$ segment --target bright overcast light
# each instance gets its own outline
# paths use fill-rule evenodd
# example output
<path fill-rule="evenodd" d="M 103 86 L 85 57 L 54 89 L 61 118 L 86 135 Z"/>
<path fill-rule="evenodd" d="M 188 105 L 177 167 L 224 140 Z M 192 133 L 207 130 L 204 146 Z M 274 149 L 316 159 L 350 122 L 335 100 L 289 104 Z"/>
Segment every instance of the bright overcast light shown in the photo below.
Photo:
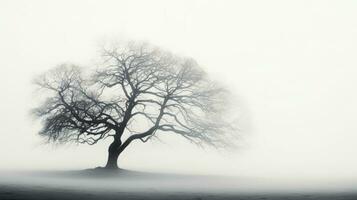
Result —
<path fill-rule="evenodd" d="M 356 124 L 357 104 L 357 58 L 357 14 L 355 1 L 205 1 L 183 0 L 171 1 L 98 1 L 35 1 L 2 0 L 0 4 L 0 108 L 1 114 L 0 169 L 81 169 L 105 165 L 108 141 L 102 142 L 97 146 L 84 145 L 57 147 L 43 144 L 37 133 L 40 124 L 29 116 L 30 109 L 36 104 L 38 94 L 31 82 L 35 76 L 63 62 L 71 62 L 84 66 L 91 66 L 95 64 L 101 44 L 106 41 L 117 41 L 134 40 L 147 41 L 178 54 L 192 57 L 216 79 L 226 85 L 235 95 L 241 130 L 242 147 L 232 152 L 217 152 L 212 149 L 202 150 L 180 139 L 170 138 L 145 144 L 136 142 L 125 151 L 120 159 L 121 167 L 135 170 L 249 176 L 268 176 L 298 177 L 311 176 L 348 177 L 357 175 L 357 128 Z"/>

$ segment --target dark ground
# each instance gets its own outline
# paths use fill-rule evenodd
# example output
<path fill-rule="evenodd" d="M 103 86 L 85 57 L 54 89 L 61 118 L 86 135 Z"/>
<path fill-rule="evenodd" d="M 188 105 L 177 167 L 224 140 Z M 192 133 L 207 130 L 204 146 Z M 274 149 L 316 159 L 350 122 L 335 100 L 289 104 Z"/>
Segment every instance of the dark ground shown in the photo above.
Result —
<path fill-rule="evenodd" d="M 125 192 L 121 191 L 117 192 L 113 191 L 109 192 L 95 192 L 72 189 L 59 189 L 42 187 L 20 186 L 8 186 L 0 185 L 0 200 L 70 200 L 74 199 L 91 200 L 116 200 L 120 199 L 143 200 L 217 200 L 223 199 L 230 200 L 302 200 L 357 200 L 357 194 L 340 193 L 332 194 L 279 194 L 225 194 L 215 193 L 211 194 L 201 193 L 168 192 Z"/>
<path fill-rule="evenodd" d="M 219 200 L 217 199 L 257 200 L 357 200 L 357 190 L 353 190 L 357 184 L 347 183 L 334 184 L 327 182 L 323 184 L 314 184 L 301 182 L 298 184 L 293 181 L 283 181 L 279 182 L 267 179 L 240 178 L 236 178 L 217 176 L 204 176 L 182 175 L 158 174 L 135 172 L 123 170 L 119 172 L 104 172 L 96 170 L 82 170 L 84 171 L 60 172 L 4 172 L 0 174 L 0 199 L 3 200 L 68 200 L 72 199 L 91 200 L 97 199 L 104 200 L 123 200 L 127 199 L 136 200 L 187 200 Z"/>

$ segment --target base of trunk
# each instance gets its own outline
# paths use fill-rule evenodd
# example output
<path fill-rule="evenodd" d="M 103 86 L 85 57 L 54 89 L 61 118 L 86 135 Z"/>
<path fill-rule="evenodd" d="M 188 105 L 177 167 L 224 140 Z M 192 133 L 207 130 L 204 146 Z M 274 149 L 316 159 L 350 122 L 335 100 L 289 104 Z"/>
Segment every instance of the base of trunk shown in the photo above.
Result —
<path fill-rule="evenodd" d="M 103 168 L 110 169 L 119 169 L 117 162 L 118 156 L 116 155 L 112 156 L 109 156 L 106 166 Z"/>

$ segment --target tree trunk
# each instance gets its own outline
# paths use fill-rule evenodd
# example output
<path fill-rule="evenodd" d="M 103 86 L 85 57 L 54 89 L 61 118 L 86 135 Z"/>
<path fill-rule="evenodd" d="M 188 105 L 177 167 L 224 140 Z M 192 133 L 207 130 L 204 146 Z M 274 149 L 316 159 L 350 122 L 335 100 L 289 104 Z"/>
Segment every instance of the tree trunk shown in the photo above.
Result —
<path fill-rule="evenodd" d="M 111 145 L 109 146 L 108 151 L 108 158 L 107 163 L 105 167 L 107 169 L 118 169 L 118 165 L 117 163 L 119 155 L 121 152 L 120 150 L 121 142 L 115 139 Z"/>

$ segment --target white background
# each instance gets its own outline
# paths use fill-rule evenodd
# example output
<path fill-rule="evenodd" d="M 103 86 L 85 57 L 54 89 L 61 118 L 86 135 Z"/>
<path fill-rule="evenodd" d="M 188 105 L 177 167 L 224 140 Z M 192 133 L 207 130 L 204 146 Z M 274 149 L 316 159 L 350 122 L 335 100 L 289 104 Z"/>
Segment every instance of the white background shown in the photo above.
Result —
<path fill-rule="evenodd" d="M 104 165 L 106 158 L 106 147 L 110 141 L 103 142 L 97 146 L 75 146 L 55 147 L 44 145 L 37 134 L 39 123 L 30 117 L 29 111 L 36 103 L 39 94 L 34 92 L 34 86 L 30 83 L 36 75 L 64 62 L 70 62 L 89 67 L 97 57 L 100 44 L 104 41 L 119 40 L 145 40 L 178 54 L 193 57 L 216 79 L 220 80 L 235 93 L 243 121 L 241 133 L 245 147 L 233 152 L 216 152 L 211 149 L 203 150 L 182 141 L 168 140 L 163 144 L 156 142 L 143 145 L 137 142 L 128 148 L 120 159 L 120 167 L 146 171 L 236 175 L 240 176 L 327 177 L 345 178 L 357 176 L 357 120 L 356 69 L 357 59 L 357 1 L 217 1 L 128 1 L 44 1 L 28 1 L 0 0 L 0 9 L 0 164 L 0 169 L 81 169 Z"/>

